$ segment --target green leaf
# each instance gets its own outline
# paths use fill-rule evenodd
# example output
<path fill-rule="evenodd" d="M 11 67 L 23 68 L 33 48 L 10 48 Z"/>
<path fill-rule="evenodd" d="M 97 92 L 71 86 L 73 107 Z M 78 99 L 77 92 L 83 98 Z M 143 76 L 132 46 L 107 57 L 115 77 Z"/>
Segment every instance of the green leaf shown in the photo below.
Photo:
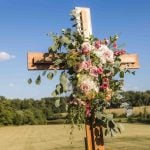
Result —
<path fill-rule="evenodd" d="M 54 61 L 54 65 L 58 65 L 62 63 L 62 59 L 57 59 Z"/>
<path fill-rule="evenodd" d="M 115 122 L 114 124 L 113 120 L 109 120 L 108 123 L 108 127 L 111 128 L 115 128 Z"/>
<path fill-rule="evenodd" d="M 124 78 L 124 71 L 121 71 L 120 74 L 120 78 Z"/>
<path fill-rule="evenodd" d="M 39 75 L 35 81 L 35 82 L 38 86 L 41 82 L 41 76 Z"/>
<path fill-rule="evenodd" d="M 60 99 L 57 99 L 55 102 L 55 107 L 59 107 L 60 105 Z"/>
<path fill-rule="evenodd" d="M 62 34 L 66 35 L 70 35 L 71 33 L 71 28 L 66 28 L 68 29 L 62 29 Z"/>
<path fill-rule="evenodd" d="M 55 97 L 59 94 L 56 93 L 56 90 L 52 92 L 51 95 L 51 96 Z"/>
<path fill-rule="evenodd" d="M 74 21 L 75 19 L 75 17 L 70 18 L 71 21 Z"/>
<path fill-rule="evenodd" d="M 50 72 L 47 74 L 47 78 L 50 80 L 52 80 L 54 75 L 52 75 L 54 74 Z"/>
<path fill-rule="evenodd" d="M 59 85 L 56 85 L 56 90 L 58 94 L 60 94 L 64 91 L 62 91 L 62 87 L 61 84 L 57 84 Z"/>
<path fill-rule="evenodd" d="M 68 45 L 69 43 L 70 45 L 70 41 L 68 37 L 64 36 L 63 36 L 61 40 L 62 40 L 62 43 L 64 43 Z"/>
<path fill-rule="evenodd" d="M 112 120 L 113 118 L 113 114 L 107 114 L 107 116 L 106 116 L 108 120 Z"/>
<path fill-rule="evenodd" d="M 54 75 L 58 74 L 57 73 L 57 70 L 54 70 Z"/>
<path fill-rule="evenodd" d="M 60 81 L 61 85 L 62 83 L 67 81 L 68 77 L 67 79 L 67 73 L 66 72 L 62 72 L 60 77 Z"/>
<path fill-rule="evenodd" d="M 63 92 L 67 92 L 68 88 L 68 86 L 66 85 L 61 86 L 64 88 L 62 88 Z"/>
<path fill-rule="evenodd" d="M 120 129 L 118 129 L 120 133 L 123 131 L 124 131 L 124 126 L 121 124 L 117 124 L 117 127 Z"/>
<path fill-rule="evenodd" d="M 62 87 L 63 92 L 67 92 L 68 88 L 68 80 L 67 73 L 66 72 L 62 72 L 60 78 L 60 83 Z"/>
<path fill-rule="evenodd" d="M 106 137 L 108 133 L 108 129 L 105 129 L 105 135 Z"/>
<path fill-rule="evenodd" d="M 54 44 L 54 45 L 48 48 L 48 50 L 54 52 L 58 50 L 58 45 Z"/>
<path fill-rule="evenodd" d="M 42 76 L 45 76 L 46 74 L 47 70 L 46 70 L 42 72 Z"/>
<path fill-rule="evenodd" d="M 111 129 L 110 128 L 110 133 L 113 138 L 115 135 L 114 131 Z"/>
<path fill-rule="evenodd" d="M 117 127 L 117 128 L 119 132 L 120 134 L 121 132 L 121 131 L 120 127 Z"/>
<path fill-rule="evenodd" d="M 135 75 L 135 71 L 133 71 L 132 74 Z"/>
<path fill-rule="evenodd" d="M 95 117 L 99 119 L 102 119 L 103 116 L 101 112 L 98 111 L 95 113 Z"/>
<path fill-rule="evenodd" d="M 119 68 L 121 63 L 119 62 L 121 61 L 116 61 L 114 65 L 116 68 Z"/>
<path fill-rule="evenodd" d="M 77 27 L 78 23 L 76 23 L 71 26 L 73 27 Z"/>
<path fill-rule="evenodd" d="M 32 79 L 30 79 L 32 78 L 28 79 L 28 84 L 31 84 L 32 83 Z"/>

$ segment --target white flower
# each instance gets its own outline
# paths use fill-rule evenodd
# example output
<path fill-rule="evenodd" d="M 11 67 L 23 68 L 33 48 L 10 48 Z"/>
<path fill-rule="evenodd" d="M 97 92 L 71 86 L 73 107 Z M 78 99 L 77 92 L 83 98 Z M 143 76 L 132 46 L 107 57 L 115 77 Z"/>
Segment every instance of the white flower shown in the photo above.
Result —
<path fill-rule="evenodd" d="M 92 47 L 89 42 L 84 42 L 81 46 L 82 53 L 84 54 L 88 54 L 90 52 Z"/>
<path fill-rule="evenodd" d="M 106 45 L 101 45 L 101 46 L 98 50 L 94 50 L 93 52 L 96 56 L 100 58 L 101 61 L 104 65 L 106 62 L 110 62 L 113 63 L 114 61 L 114 55 L 113 51 L 109 49 Z"/>
<path fill-rule="evenodd" d="M 86 93 L 91 91 L 92 90 L 96 92 L 100 91 L 99 90 L 99 89 L 96 82 L 94 81 L 93 80 L 90 76 L 86 75 L 84 75 L 80 76 L 80 78 L 78 80 L 78 85 L 79 89 Z"/>

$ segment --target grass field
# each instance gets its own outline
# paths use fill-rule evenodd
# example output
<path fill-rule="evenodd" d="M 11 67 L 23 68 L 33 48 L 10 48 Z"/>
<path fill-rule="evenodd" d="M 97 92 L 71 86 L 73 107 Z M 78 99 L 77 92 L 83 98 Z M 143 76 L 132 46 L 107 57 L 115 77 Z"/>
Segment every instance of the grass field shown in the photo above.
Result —
<path fill-rule="evenodd" d="M 85 136 L 84 127 L 84 125 L 82 131 L 75 130 L 74 135 L 73 143 L 71 146 L 70 141 L 68 137 L 69 133 L 69 131 L 68 133 L 69 128 L 68 126 L 60 125 L 42 125 L 40 126 L 30 126 L 8 127 L 1 127 L 0 130 L 0 150 L 84 150 L 84 142 L 83 137 Z M 125 130 L 122 134 L 112 138 L 108 137 L 105 137 L 105 144 L 106 150 L 150 150 L 150 127 L 149 125 L 137 124 L 124 124 L 125 128 Z"/>
<path fill-rule="evenodd" d="M 146 108 L 147 115 L 148 114 L 150 114 L 150 106 L 143 106 L 139 107 L 133 107 L 133 113 L 135 116 L 140 114 L 144 114 L 144 109 Z M 114 113 L 117 115 L 115 116 L 120 116 L 124 114 L 125 114 L 125 109 L 123 108 L 119 108 L 115 109 L 107 109 L 106 112 L 110 113 Z"/>

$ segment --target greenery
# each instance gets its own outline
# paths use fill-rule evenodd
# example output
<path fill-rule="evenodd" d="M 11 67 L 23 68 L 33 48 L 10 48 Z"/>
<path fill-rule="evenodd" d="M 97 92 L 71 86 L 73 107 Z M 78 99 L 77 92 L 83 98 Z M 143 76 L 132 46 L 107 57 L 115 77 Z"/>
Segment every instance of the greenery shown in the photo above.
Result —
<path fill-rule="evenodd" d="M 35 124 L 53 124 L 64 123 L 66 118 L 66 112 L 67 112 L 66 108 L 68 107 L 66 102 L 68 99 L 68 97 L 59 97 L 61 98 L 55 97 L 47 98 L 43 98 L 39 100 L 33 99 L 9 99 L 3 96 L 0 96 L 0 125 L 14 125 Z M 127 101 L 126 102 L 130 103 L 131 106 L 144 106 L 141 108 L 143 108 L 150 105 L 150 91 L 141 92 L 137 91 L 126 91 L 128 92 L 124 92 L 124 97 L 122 101 L 123 102 Z M 135 113 L 133 108 L 133 117 L 136 117 L 136 120 L 144 123 L 148 123 L 150 119 L 150 115 L 147 111 L 146 109 L 142 109 L 142 111 L 138 110 L 134 110 L 136 111 Z M 118 121 L 121 116 L 120 120 L 123 120 L 122 117 L 127 117 L 122 112 L 120 109 L 121 113 L 119 112 L 115 109 L 111 109 L 111 113 L 113 113 L 114 117 L 115 117 L 119 118 L 117 119 Z M 121 104 L 119 100 L 119 103 L 115 102 L 111 102 L 111 104 L 109 108 L 119 108 Z M 128 119 L 132 120 L 132 117 Z"/>
<path fill-rule="evenodd" d="M 135 106 L 143 106 L 150 105 L 150 90 L 148 90 L 144 92 L 136 91 L 137 92 L 133 91 L 124 92 L 124 101 L 128 102 L 129 103 L 134 107 Z"/>
<path fill-rule="evenodd" d="M 62 118 L 64 118 L 65 117 L 59 114 L 62 113 L 66 112 L 66 102 L 65 104 L 66 99 L 61 97 L 60 99 L 59 108 L 56 104 L 58 98 L 42 98 L 41 100 L 27 99 L 22 100 L 20 99 L 13 99 L 11 100 L 6 98 L 2 96 L 0 96 L 0 125 L 21 125 L 28 124 L 32 125 L 37 124 L 47 124 L 50 120 L 54 120 Z"/>

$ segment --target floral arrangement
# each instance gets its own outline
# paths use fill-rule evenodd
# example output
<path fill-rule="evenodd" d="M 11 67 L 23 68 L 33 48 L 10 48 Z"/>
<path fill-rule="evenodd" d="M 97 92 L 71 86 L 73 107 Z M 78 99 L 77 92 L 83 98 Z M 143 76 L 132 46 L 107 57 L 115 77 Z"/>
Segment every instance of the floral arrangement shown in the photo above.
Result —
<path fill-rule="evenodd" d="M 116 35 L 108 39 L 101 40 L 91 35 L 89 38 L 85 38 L 82 33 L 82 30 L 75 30 L 68 28 L 70 29 L 63 29 L 60 35 L 52 33 L 50 35 L 53 39 L 53 45 L 49 49 L 49 53 L 63 53 L 61 57 L 54 57 L 53 65 L 60 66 L 64 66 L 65 70 L 61 72 L 60 79 L 60 83 L 56 87 L 52 94 L 53 96 L 57 96 L 64 93 L 67 93 L 67 97 L 69 97 L 67 103 L 68 107 L 67 109 L 68 113 L 67 118 L 67 123 L 71 123 L 72 130 L 75 124 L 79 126 L 90 119 L 94 119 L 98 124 L 106 128 L 105 132 L 106 136 L 109 132 L 112 135 L 117 132 L 121 132 L 120 126 L 116 124 L 113 120 L 113 116 L 105 113 L 104 109 L 112 101 L 120 100 L 122 92 L 123 80 L 125 73 L 131 73 L 127 68 L 121 68 L 121 61 L 120 56 L 127 52 L 123 49 L 119 48 L 117 44 L 118 36 Z M 52 79 L 56 71 L 50 72 L 46 75 L 50 79 Z M 75 21 L 76 16 L 73 12 L 71 20 Z M 37 77 L 36 82 L 38 85 L 40 82 L 40 76 Z M 72 26 L 76 27 L 76 23 Z M 28 81 L 31 82 L 31 80 Z"/>

